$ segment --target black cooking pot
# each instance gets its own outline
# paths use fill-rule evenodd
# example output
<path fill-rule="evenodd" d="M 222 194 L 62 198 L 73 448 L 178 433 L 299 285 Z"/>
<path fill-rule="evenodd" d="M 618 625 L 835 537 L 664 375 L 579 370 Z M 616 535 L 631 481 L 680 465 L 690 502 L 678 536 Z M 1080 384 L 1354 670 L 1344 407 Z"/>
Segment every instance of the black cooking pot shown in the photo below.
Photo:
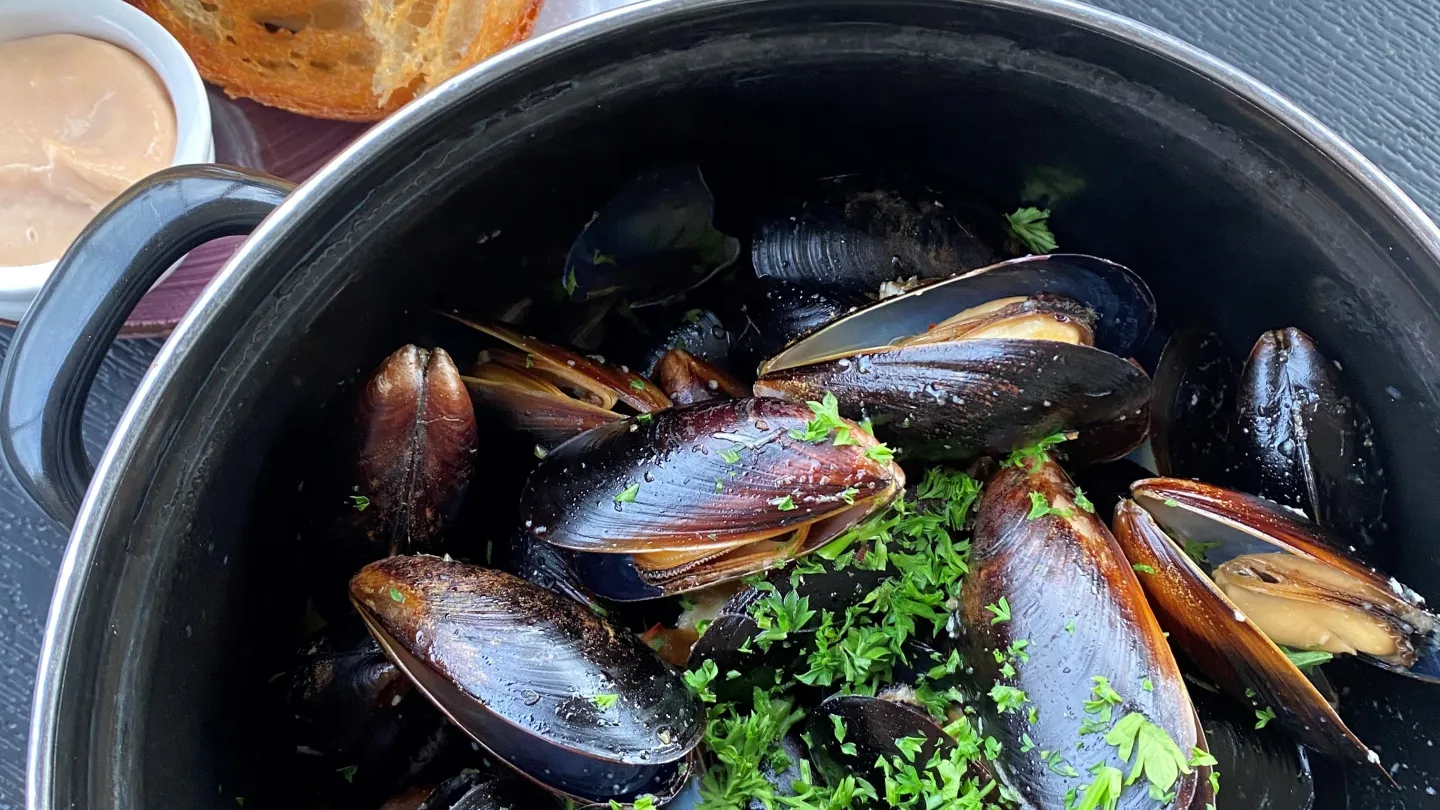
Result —
<path fill-rule="evenodd" d="M 1440 597 L 1440 506 L 1429 471 L 1440 449 L 1440 232 L 1383 175 L 1334 135 L 1266 87 L 1178 41 L 1110 14 L 1059 0 L 658 0 L 611 13 L 520 46 L 448 83 L 378 126 L 294 193 L 276 180 L 224 168 L 163 171 L 117 201 L 76 243 L 18 331 L 4 370 L 5 453 L 21 481 L 53 516 L 75 524 L 49 620 L 30 739 L 29 808 L 231 807 L 285 803 L 262 758 L 255 688 L 294 647 L 299 577 L 294 517 L 305 504 L 298 483 L 336 393 L 415 332 L 431 306 L 480 308 L 558 277 L 555 257 L 620 181 L 643 164 L 670 157 L 698 160 L 721 200 L 767 200 L 788 180 L 859 170 L 911 173 L 1013 206 L 1026 179 L 1056 168 L 1084 183 L 1054 209 L 1065 249 L 1102 255 L 1137 269 L 1153 286 L 1162 313 L 1209 315 L 1237 346 L 1266 329 L 1295 324 L 1311 334 L 1340 362 L 1374 416 L 1390 475 L 1388 567 L 1428 597 Z M 162 348 L 90 481 L 79 437 L 80 409 L 101 355 L 127 310 L 163 268 L 199 240 L 251 227 L 276 204 Z M 1321 808 L 1434 808 L 1427 786 L 1440 777 L 1440 692 L 1420 683 L 1335 665 L 1350 724 L 1395 769 L 1396 790 L 1358 769 L 1321 766 Z M 478 487 L 508 474 L 481 461 Z"/>

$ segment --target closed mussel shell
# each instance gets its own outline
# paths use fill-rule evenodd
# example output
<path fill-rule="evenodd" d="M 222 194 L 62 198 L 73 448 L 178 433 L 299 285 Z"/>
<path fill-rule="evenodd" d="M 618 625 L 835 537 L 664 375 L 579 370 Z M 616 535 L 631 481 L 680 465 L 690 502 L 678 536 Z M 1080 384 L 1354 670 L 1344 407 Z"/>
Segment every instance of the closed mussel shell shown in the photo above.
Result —
<path fill-rule="evenodd" d="M 1232 448 L 1230 435 L 1235 418 L 1235 401 L 1240 371 L 1228 345 L 1218 334 L 1197 325 L 1190 325 L 1177 331 L 1165 345 L 1155 368 L 1150 434 L 1156 466 L 1161 475 L 1192 478 L 1223 484 L 1232 473 Z"/>
<path fill-rule="evenodd" d="M 1239 610 L 1181 548 L 1170 538 L 1145 508 L 1128 499 L 1117 505 L 1114 517 L 1115 536 L 1133 565 L 1142 566 L 1140 577 L 1151 604 L 1175 643 L 1209 677 L 1234 698 L 1258 712 L 1269 712 L 1298 740 L 1321 753 L 1362 762 L 1380 763 L 1378 758 L 1349 729 L 1313 685 L 1243 612 Z"/>
<path fill-rule="evenodd" d="M 436 549 L 439 534 L 457 510 L 470 479 L 478 435 L 471 401 L 454 362 L 443 349 L 426 350 L 409 344 L 388 357 L 371 376 L 358 397 L 355 408 L 356 429 L 359 436 L 354 476 L 355 509 L 348 515 L 365 536 L 371 559 L 382 555 Z"/>
<path fill-rule="evenodd" d="M 1244 370 L 1238 398 L 1238 446 L 1243 465 L 1242 487 L 1252 493 L 1302 510 L 1319 525 L 1341 536 L 1365 554 L 1371 552 L 1382 528 L 1386 485 L 1371 422 L 1358 401 L 1346 389 L 1338 367 L 1325 358 L 1311 338 L 1296 328 L 1267 332 L 1256 342 Z"/>
<path fill-rule="evenodd" d="M 1034 807 L 1064 807 L 1066 792 L 1078 784 L 1040 756 L 1040 751 L 1058 752 L 1079 775 L 1111 759 L 1115 751 L 1100 733 L 1081 734 L 1086 718 L 1079 708 L 1091 698 L 1094 677 L 1103 677 L 1124 700 L 1113 708 L 1115 720 L 1134 712 L 1165 731 L 1182 752 L 1191 753 L 1203 740 L 1177 664 L 1130 565 L 1100 518 L 1076 504 L 1073 486 L 1058 465 L 1049 459 L 1001 469 L 986 485 L 980 499 L 961 611 L 966 659 L 983 691 L 995 684 L 1018 688 L 1026 697 L 1025 705 L 1005 707 L 988 697 L 977 702 L 989 733 L 1003 744 L 999 776 Z M 1174 783 L 1175 807 L 1188 807 L 1207 775 L 1203 768 L 1193 768 Z M 1141 788 L 1125 789 L 1118 806 L 1130 810 L 1163 806 Z M 986 605 L 998 605 L 1004 597 L 1009 620 L 1000 620 Z M 1009 676 L 994 654 L 998 651 L 1015 673 Z M 1022 743 L 1026 734 L 1034 745 Z"/>
<path fill-rule="evenodd" d="M 704 714 L 677 674 L 634 635 L 613 626 L 580 605 L 505 573 L 433 557 L 395 557 L 368 565 L 351 582 L 352 599 L 385 653 L 439 708 L 492 755 L 551 790 L 586 801 L 627 801 L 645 792 L 664 798 L 679 790 L 689 754 L 702 736 Z"/>
<path fill-rule="evenodd" d="M 832 781 L 847 774 L 854 774 L 866 779 L 873 785 L 884 785 L 884 771 L 877 761 L 883 757 L 888 764 L 897 759 L 925 764 L 938 754 L 942 759 L 948 757 L 956 743 L 924 709 L 902 699 L 860 695 L 838 695 L 825 699 L 811 712 L 807 730 L 813 743 L 812 754 L 825 778 Z M 896 739 L 917 738 L 924 740 L 917 751 L 908 753 L 897 746 Z M 969 778 L 981 780 L 981 788 L 989 775 L 977 769 Z"/>

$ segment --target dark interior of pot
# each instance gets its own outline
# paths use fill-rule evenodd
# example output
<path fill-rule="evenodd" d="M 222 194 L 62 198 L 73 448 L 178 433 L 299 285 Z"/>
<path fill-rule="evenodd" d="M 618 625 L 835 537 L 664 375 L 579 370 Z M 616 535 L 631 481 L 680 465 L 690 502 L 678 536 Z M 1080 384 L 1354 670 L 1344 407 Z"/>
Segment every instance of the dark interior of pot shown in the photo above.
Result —
<path fill-rule="evenodd" d="M 176 405 L 189 411 L 160 445 L 172 448 L 151 479 L 130 488 L 139 507 L 124 547 L 103 553 L 125 558 L 108 611 L 116 620 L 77 635 L 77 649 L 96 662 L 73 665 L 65 686 L 75 712 L 62 718 L 58 807 L 292 806 L 262 702 L 265 682 L 297 646 L 308 568 L 297 544 L 305 481 L 357 380 L 402 343 L 444 340 L 431 308 L 483 315 L 526 294 L 550 295 L 571 240 L 620 183 L 640 167 L 669 158 L 697 161 L 716 196 L 718 225 L 730 234 L 748 235 L 758 212 L 800 182 L 844 172 L 904 174 L 1009 211 L 1037 173 L 1060 172 L 1084 183 L 1053 206 L 1052 222 L 1063 250 L 1094 254 L 1131 266 L 1153 287 L 1162 323 L 1207 318 L 1235 346 L 1248 347 L 1261 331 L 1295 325 L 1313 336 L 1340 367 L 1374 418 L 1390 482 L 1383 566 L 1424 595 L 1440 598 L 1440 560 L 1433 528 L 1440 515 L 1428 472 L 1437 451 L 1440 366 L 1435 265 L 1393 217 L 1337 165 L 1266 114 L 1195 72 L 1107 35 L 1026 11 L 949 3 L 794 3 L 707 5 L 551 47 L 552 57 L 489 80 L 475 78 L 438 92 L 432 112 L 405 123 L 393 148 L 345 176 L 254 256 L 280 283 L 231 303 L 247 322 L 215 323 L 188 361 L 201 392 Z M 1317 762 L 1318 808 L 1434 807 L 1440 759 L 1432 742 L 1440 716 L 1436 688 L 1357 665 L 1335 664 L 1345 720 L 1389 765 L 1398 789 L 1362 769 Z M 482 452 L 470 510 L 481 515 L 458 542 L 479 547 L 511 526 L 516 480 L 531 461 Z"/>

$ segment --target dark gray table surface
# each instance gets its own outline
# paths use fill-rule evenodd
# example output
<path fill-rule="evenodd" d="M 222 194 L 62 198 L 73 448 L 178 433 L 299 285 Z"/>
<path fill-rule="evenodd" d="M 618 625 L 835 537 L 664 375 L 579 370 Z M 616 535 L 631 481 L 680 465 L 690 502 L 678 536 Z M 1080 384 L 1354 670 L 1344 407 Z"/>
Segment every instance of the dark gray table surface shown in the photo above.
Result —
<path fill-rule="evenodd" d="M 1435 22 L 1440 3 L 1433 0 L 1097 0 L 1096 4 L 1128 15 L 1180 37 L 1228 60 L 1293 98 L 1374 160 L 1432 214 L 1440 214 L 1440 46 L 1440 25 Z M 0 470 L 0 810 L 23 806 L 24 760 L 32 686 L 49 598 L 67 534 L 45 517 L 24 496 L 5 472 Z M 118 342 L 110 352 L 86 407 L 85 436 L 92 455 L 97 455 L 159 344 L 155 341 Z M 9 347 L 9 332 L 0 333 L 0 355 Z"/>

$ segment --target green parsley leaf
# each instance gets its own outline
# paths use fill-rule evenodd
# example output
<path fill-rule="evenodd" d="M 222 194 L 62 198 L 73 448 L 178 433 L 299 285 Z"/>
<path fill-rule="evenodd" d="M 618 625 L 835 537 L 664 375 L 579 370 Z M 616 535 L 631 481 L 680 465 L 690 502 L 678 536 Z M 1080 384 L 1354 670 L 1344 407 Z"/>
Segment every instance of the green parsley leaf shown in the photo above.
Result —
<path fill-rule="evenodd" d="M 787 495 L 782 497 L 771 499 L 767 503 L 774 506 L 780 511 L 791 511 L 798 508 L 794 501 L 792 496 Z"/>
<path fill-rule="evenodd" d="M 715 484 L 714 489 L 715 493 L 722 493 L 724 489 L 723 479 L 717 478 L 715 480 Z"/>
<path fill-rule="evenodd" d="M 649 413 L 641 413 L 635 417 L 637 422 L 641 424 L 648 424 L 652 422 L 654 418 L 653 414 Z"/>
<path fill-rule="evenodd" d="M 1086 786 L 1078 804 L 1074 805 L 1073 810 L 1116 810 L 1123 790 L 1122 780 L 1123 776 L 1121 771 L 1111 766 L 1102 765 L 1097 769 L 1094 780 Z"/>
<path fill-rule="evenodd" d="M 1094 505 L 1084 493 L 1083 489 L 1076 487 L 1075 494 L 1073 500 L 1077 507 L 1088 513 L 1095 514 L 1095 509 Z"/>
<path fill-rule="evenodd" d="M 826 391 L 819 402 L 810 401 L 806 404 L 814 415 L 807 423 L 804 429 L 795 428 L 788 432 L 789 436 L 797 440 L 814 443 L 823 442 L 838 428 L 847 427 L 846 423 L 838 413 L 838 402 L 833 393 Z"/>
<path fill-rule="evenodd" d="M 352 764 L 335 769 L 345 780 L 348 783 L 353 783 L 355 775 L 358 770 L 358 765 Z"/>
<path fill-rule="evenodd" d="M 1110 707 L 1123 704 L 1124 700 L 1112 687 L 1107 677 L 1096 675 L 1091 678 L 1093 684 L 1091 692 L 1091 698 L 1084 703 L 1084 709 L 1086 713 L 1093 714 L 1103 712 L 1108 716 Z"/>
<path fill-rule="evenodd" d="M 1276 717 L 1275 713 L 1271 707 L 1267 707 L 1262 710 L 1256 710 L 1257 723 L 1255 725 L 1255 729 L 1259 730 L 1265 728 L 1268 723 Z"/>
<path fill-rule="evenodd" d="M 1192 767 L 1216 766 L 1219 761 L 1208 752 L 1197 747 L 1192 749 L 1192 754 L 1188 764 Z"/>
<path fill-rule="evenodd" d="M 370 500 L 367 496 L 361 495 L 351 495 L 352 505 L 356 511 L 363 512 L 370 504 Z"/>
<path fill-rule="evenodd" d="M 573 296 L 578 287 L 578 284 L 573 266 L 566 273 L 563 280 L 563 287 L 567 295 Z"/>
<path fill-rule="evenodd" d="M 1151 679 L 1147 677 L 1142 680 L 1141 685 L 1142 690 L 1149 692 L 1154 692 L 1154 687 L 1153 683 Z"/>
<path fill-rule="evenodd" d="M 1067 436 L 1063 433 L 1056 433 L 1041 439 L 1034 444 L 1014 450 L 1009 455 L 1000 465 L 1004 467 L 1025 466 L 1033 470 L 1049 458 L 1048 452 L 1050 448 L 1067 440 Z"/>
<path fill-rule="evenodd" d="M 908 761 L 913 762 L 923 748 L 926 742 L 926 737 L 904 737 L 895 739 L 894 743 L 897 749 L 899 749 Z"/>
<path fill-rule="evenodd" d="M 1005 216 L 1010 230 L 1032 253 L 1042 254 L 1054 251 L 1057 246 L 1055 239 L 1048 226 L 1049 209 L 1042 210 L 1032 207 L 1023 207 Z"/>
<path fill-rule="evenodd" d="M 860 428 L 869 435 L 873 437 L 874 435 L 874 430 L 871 418 L 867 416 L 860 421 L 859 424 Z"/>
<path fill-rule="evenodd" d="M 391 585 L 388 590 L 388 594 L 392 601 L 399 603 L 404 603 L 406 600 L 405 594 Z"/>
<path fill-rule="evenodd" d="M 603 265 L 601 264 L 616 265 L 615 257 L 602 253 L 597 249 L 593 251 L 591 261 L 592 265 Z"/>
<path fill-rule="evenodd" d="M 1028 494 L 1031 502 L 1031 508 L 1027 516 L 1027 520 L 1034 520 L 1048 516 L 1055 515 L 1065 518 L 1073 517 L 1073 510 L 1066 508 L 1058 508 L 1053 506 L 1042 493 L 1033 490 Z"/>
<path fill-rule="evenodd" d="M 1166 507 L 1179 507 L 1179 502 L 1174 499 L 1168 498 L 1163 502 Z"/>
<path fill-rule="evenodd" d="M 985 605 L 985 609 L 994 615 L 990 622 L 993 625 L 1010 621 L 1011 619 L 1011 609 L 1006 598 L 1002 595 L 996 604 Z"/>
<path fill-rule="evenodd" d="M 536 444 L 533 449 L 534 456 L 538 459 L 544 459 L 548 455 L 548 451 L 543 446 Z"/>
<path fill-rule="evenodd" d="M 844 742 L 847 730 L 843 717 L 832 714 L 831 718 L 834 729 L 835 738 L 837 742 Z"/>
<path fill-rule="evenodd" d="M 687 323 L 698 323 L 704 313 L 703 310 L 697 308 L 688 310 L 684 313 L 683 318 Z"/>
<path fill-rule="evenodd" d="M 1138 573 L 1144 573 L 1153 575 L 1157 573 L 1155 568 L 1147 564 L 1136 563 L 1131 566 L 1133 570 Z"/>
<path fill-rule="evenodd" d="M 1033 741 L 1027 733 L 1022 733 L 1020 752 L 1023 753 L 1027 753 L 1035 748 L 1035 745 Z"/>
<path fill-rule="evenodd" d="M 894 458 L 894 453 L 885 443 L 878 443 L 867 448 L 862 455 L 869 459 L 881 463 L 890 463 Z"/>
<path fill-rule="evenodd" d="M 839 497 L 848 505 L 854 505 L 856 495 L 859 494 L 859 489 L 852 486 L 853 487 L 848 487 L 840 493 Z"/>
<path fill-rule="evenodd" d="M 1219 547 L 1222 544 L 1218 542 L 1209 542 L 1187 539 L 1184 540 L 1184 550 L 1187 555 L 1198 564 L 1202 565 L 1206 565 L 1206 556 L 1209 550 Z"/>
<path fill-rule="evenodd" d="M 1076 628 L 1075 621 L 1072 617 L 1072 619 L 1068 620 L 1064 628 L 1065 632 L 1070 635 L 1074 635 Z"/>
<path fill-rule="evenodd" d="M 1028 698 L 1024 691 L 1012 686 L 996 683 L 988 693 L 996 704 L 998 711 L 1002 714 L 1021 708 Z"/>
<path fill-rule="evenodd" d="M 698 669 L 690 670 L 684 673 L 684 679 L 688 688 L 697 698 L 706 703 L 713 703 L 717 700 L 715 694 L 708 688 L 710 683 L 719 675 L 718 666 L 712 659 L 706 659 Z"/>
<path fill-rule="evenodd" d="M 640 489 L 640 483 L 635 483 L 628 486 L 613 497 L 613 501 L 618 504 L 621 503 L 630 503 L 634 502 Z"/>
<path fill-rule="evenodd" d="M 641 380 L 637 379 L 632 379 L 629 383 L 630 388 L 637 391 L 644 391 L 646 387 L 645 383 Z"/>
<path fill-rule="evenodd" d="M 1307 672 L 1333 659 L 1334 655 L 1324 651 L 1317 651 L 1297 650 L 1282 646 L 1281 649 L 1293 664 L 1302 671 Z"/>
<path fill-rule="evenodd" d="M 1104 738 L 1106 743 L 1116 747 L 1118 758 L 1129 763 L 1134 752 L 1134 764 L 1125 784 L 1133 784 L 1144 776 L 1150 785 L 1162 791 L 1169 791 L 1182 773 L 1187 774 L 1191 772 L 1187 759 L 1168 733 L 1136 711 L 1124 716 Z"/>
<path fill-rule="evenodd" d="M 736 464 L 740 459 L 740 453 L 734 448 L 727 448 L 719 451 L 719 457 L 728 464 Z"/>
<path fill-rule="evenodd" d="M 535 357 L 534 353 L 527 352 L 525 356 L 525 368 L 534 368 L 534 361 Z"/>

